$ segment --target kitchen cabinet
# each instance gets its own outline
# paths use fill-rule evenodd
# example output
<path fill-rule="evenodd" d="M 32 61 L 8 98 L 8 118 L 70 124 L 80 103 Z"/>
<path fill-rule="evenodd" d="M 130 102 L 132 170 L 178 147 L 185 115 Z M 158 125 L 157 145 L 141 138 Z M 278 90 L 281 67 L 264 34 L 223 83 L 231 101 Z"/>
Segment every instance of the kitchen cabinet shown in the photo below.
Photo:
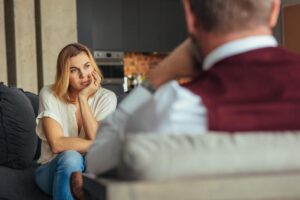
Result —
<path fill-rule="evenodd" d="M 147 52 L 169 52 L 187 36 L 186 32 L 183 9 L 180 1 L 176 0 L 153 0 L 149 1 L 143 0 L 77 0 L 78 22 L 78 38 L 79 42 L 86 43 L 92 50 L 111 50 L 124 51 Z"/>
<path fill-rule="evenodd" d="M 121 0 L 77 0 L 77 22 L 78 38 L 78 42 L 82 43 L 89 47 L 92 51 L 95 50 L 122 50 L 122 29 Z"/>
<path fill-rule="evenodd" d="M 78 41 L 84 44 L 90 48 L 92 49 L 93 45 L 92 28 L 91 20 L 93 19 L 92 8 L 92 0 L 77 0 L 76 4 L 77 8 L 77 27 L 78 37 Z"/>
<path fill-rule="evenodd" d="M 152 51 L 160 51 L 160 36 L 161 32 L 160 25 L 161 15 L 160 4 L 161 0 L 156 0 L 146 1 L 140 0 L 139 3 L 140 3 L 139 14 L 139 39 L 141 51 L 151 52 Z"/>
<path fill-rule="evenodd" d="M 92 35 L 93 39 L 93 46 L 98 49 L 105 50 L 109 50 L 111 49 L 116 50 L 120 50 L 122 47 L 122 22 L 121 17 L 122 9 L 121 0 L 93 0 L 93 17 L 92 21 L 93 29 Z"/>
<path fill-rule="evenodd" d="M 163 51 L 168 51 L 173 49 L 181 42 L 187 37 L 186 27 L 183 7 L 181 1 L 171 0 L 161 0 L 161 7 L 160 28 L 160 40 L 159 38 L 160 44 L 160 50 Z M 170 10 L 171 12 L 168 11 Z"/>
<path fill-rule="evenodd" d="M 123 32 L 122 37 L 122 50 L 125 51 L 136 51 L 141 50 L 139 40 L 140 42 L 139 36 L 140 38 L 139 31 L 139 20 L 140 22 L 139 14 L 138 9 L 139 11 L 139 0 L 127 0 L 125 1 L 127 2 L 122 4 L 122 22 L 123 26 L 122 31 Z"/>

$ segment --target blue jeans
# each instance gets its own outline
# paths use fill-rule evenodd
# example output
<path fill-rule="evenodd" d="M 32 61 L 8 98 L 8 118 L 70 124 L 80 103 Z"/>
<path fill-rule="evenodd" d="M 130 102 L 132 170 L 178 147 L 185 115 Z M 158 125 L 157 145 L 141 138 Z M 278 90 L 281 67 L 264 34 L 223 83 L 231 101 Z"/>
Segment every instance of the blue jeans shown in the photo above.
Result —
<path fill-rule="evenodd" d="M 63 152 L 59 154 L 51 161 L 38 167 L 35 172 L 35 180 L 40 189 L 46 193 L 53 196 L 53 200 L 73 200 L 73 198 L 70 189 L 70 177 L 72 172 L 78 171 L 83 172 L 85 167 L 85 160 L 83 156 L 79 152 L 71 150 Z"/>

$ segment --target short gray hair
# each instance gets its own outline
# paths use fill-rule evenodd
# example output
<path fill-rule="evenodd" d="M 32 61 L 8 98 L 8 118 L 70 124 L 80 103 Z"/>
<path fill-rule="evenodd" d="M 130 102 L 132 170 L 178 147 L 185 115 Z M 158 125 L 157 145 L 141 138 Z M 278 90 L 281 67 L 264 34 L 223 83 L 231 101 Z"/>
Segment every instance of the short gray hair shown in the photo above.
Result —
<path fill-rule="evenodd" d="M 255 26 L 260 25 L 267 25 L 271 10 L 272 6 L 272 0 L 190 0 L 191 8 L 196 15 L 201 24 L 206 31 L 211 32 L 222 33 L 226 33 L 238 30 L 249 29 Z"/>

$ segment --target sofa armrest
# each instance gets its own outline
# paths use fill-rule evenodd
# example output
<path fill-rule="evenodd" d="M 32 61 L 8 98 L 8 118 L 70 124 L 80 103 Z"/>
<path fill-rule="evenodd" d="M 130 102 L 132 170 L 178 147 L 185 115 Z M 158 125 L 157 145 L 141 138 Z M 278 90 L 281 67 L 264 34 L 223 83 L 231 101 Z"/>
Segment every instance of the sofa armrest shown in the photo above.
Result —
<path fill-rule="evenodd" d="M 161 135 L 153 133 L 143 134 L 131 134 L 126 137 L 122 150 L 121 161 L 119 167 L 121 175 L 125 178 L 143 180 L 166 180 L 171 179 L 197 176 L 218 175 L 228 175 L 240 173 L 258 173 L 300 170 L 300 136 L 299 132 L 254 132 L 230 134 L 226 133 L 210 133 L 202 135 Z"/>
<path fill-rule="evenodd" d="M 193 200 L 234 200 L 238 199 L 257 200 L 276 200 L 280 199 L 283 200 L 300 199 L 300 193 L 299 187 L 300 183 L 300 171 L 295 171 L 293 172 L 272 173 L 262 174 L 247 174 L 241 175 L 219 176 L 198 177 L 161 181 L 129 181 L 113 179 L 108 179 L 85 174 L 84 177 L 84 190 L 89 199 L 121 200 L 131 200 L 135 199 L 144 200 L 172 200 L 176 199 Z"/>

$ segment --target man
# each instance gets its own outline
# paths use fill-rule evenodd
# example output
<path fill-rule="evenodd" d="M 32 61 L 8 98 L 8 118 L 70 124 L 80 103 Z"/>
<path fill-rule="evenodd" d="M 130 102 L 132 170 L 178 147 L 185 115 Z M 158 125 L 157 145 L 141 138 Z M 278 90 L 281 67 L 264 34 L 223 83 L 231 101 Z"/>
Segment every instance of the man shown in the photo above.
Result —
<path fill-rule="evenodd" d="M 241 131 L 270 130 L 293 130 L 300 129 L 300 89 L 298 82 L 300 78 L 300 56 L 277 47 L 277 43 L 272 34 L 272 29 L 276 23 L 280 7 L 280 0 L 183 0 L 188 31 L 191 37 L 185 41 L 168 57 L 149 73 L 149 82 L 157 88 L 154 96 L 160 93 L 166 93 L 170 90 L 192 91 L 187 98 L 178 98 L 186 103 L 189 98 L 194 98 L 187 108 L 195 108 L 197 112 L 184 111 L 185 116 L 190 116 L 191 122 L 199 132 L 204 130 Z M 139 116 L 144 116 L 140 122 L 144 120 L 145 130 L 149 131 L 151 127 L 147 127 L 147 119 L 152 119 L 146 111 L 156 110 L 161 104 L 148 104 L 148 99 L 133 109 L 129 108 L 128 112 L 124 111 L 130 103 L 121 103 L 120 108 L 103 123 L 99 129 L 97 138 L 87 154 L 87 165 L 88 171 L 98 174 L 113 168 L 117 163 L 120 149 L 119 145 L 125 133 L 142 131 L 134 122 L 135 117 L 134 113 L 138 112 Z M 193 77 L 193 81 L 182 86 L 173 85 L 167 82 L 180 77 Z M 154 123 L 158 127 L 153 127 L 155 131 L 166 130 L 166 126 L 159 123 Z M 125 113 L 131 113 L 125 116 L 126 120 L 120 120 Z M 175 104 L 178 99 L 174 98 L 170 103 Z M 177 110 L 172 110 L 168 113 L 174 114 Z M 149 94 L 141 92 L 142 97 Z M 152 89 L 146 83 L 145 88 Z M 177 130 L 183 130 L 184 124 Z M 129 95 L 126 102 L 131 102 Z M 162 120 L 169 118 L 167 114 Z M 173 126 L 169 122 L 170 130 Z M 166 97 L 161 94 L 160 98 Z"/>
<path fill-rule="evenodd" d="M 280 6 L 280 0 L 268 0 L 264 1 L 246 0 L 239 1 L 231 0 L 221 1 L 215 0 L 211 1 L 199 0 L 185 0 L 184 4 L 188 30 L 193 42 L 204 58 L 202 67 L 203 71 L 199 73 L 195 80 L 184 86 L 201 97 L 203 104 L 207 110 L 208 130 L 234 131 L 267 130 L 284 130 L 299 129 L 299 101 L 298 94 L 299 56 L 277 47 L 277 43 L 271 35 L 271 29 L 275 26 Z M 180 75 L 177 71 L 194 72 L 194 68 L 187 68 L 183 66 L 171 71 L 171 66 L 164 66 L 152 71 L 150 78 L 153 85 L 158 86 L 170 79 Z M 158 78 L 157 74 L 164 74 Z M 162 73 L 165 71 L 170 73 Z"/>

